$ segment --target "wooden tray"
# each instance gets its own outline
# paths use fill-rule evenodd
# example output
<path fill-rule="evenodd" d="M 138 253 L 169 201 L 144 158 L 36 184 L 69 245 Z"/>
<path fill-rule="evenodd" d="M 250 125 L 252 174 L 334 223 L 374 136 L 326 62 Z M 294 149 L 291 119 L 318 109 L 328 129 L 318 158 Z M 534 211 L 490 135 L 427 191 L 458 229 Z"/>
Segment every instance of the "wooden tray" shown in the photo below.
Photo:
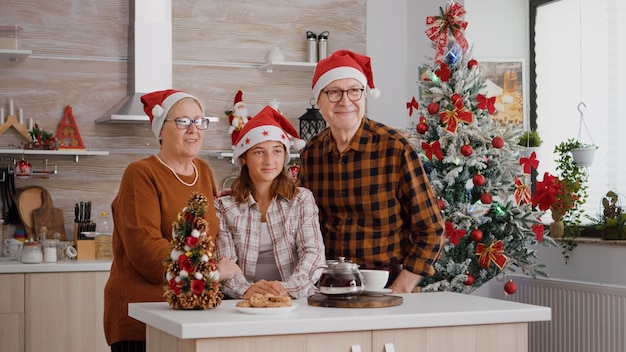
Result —
<path fill-rule="evenodd" d="M 316 294 L 308 297 L 307 301 L 309 305 L 323 307 L 352 308 L 377 308 L 397 306 L 403 304 L 403 298 L 398 296 L 389 295 L 379 296 L 369 296 L 359 295 L 354 299 L 348 300 L 336 299 L 330 298 L 322 294 Z"/>

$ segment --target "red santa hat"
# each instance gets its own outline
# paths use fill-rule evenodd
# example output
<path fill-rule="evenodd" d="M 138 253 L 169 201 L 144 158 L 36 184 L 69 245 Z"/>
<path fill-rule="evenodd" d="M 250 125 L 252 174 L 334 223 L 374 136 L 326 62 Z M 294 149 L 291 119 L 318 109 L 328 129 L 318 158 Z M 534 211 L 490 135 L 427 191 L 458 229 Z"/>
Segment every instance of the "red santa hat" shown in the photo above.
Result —
<path fill-rule="evenodd" d="M 312 82 L 313 98 L 317 100 L 321 91 L 332 82 L 339 79 L 349 78 L 353 78 L 359 81 L 368 91 L 368 93 L 374 100 L 380 96 L 380 92 L 374 85 L 372 70 L 370 61 L 370 57 L 358 54 L 348 50 L 340 50 L 335 52 L 330 56 L 317 63 Z"/>
<path fill-rule="evenodd" d="M 297 150 L 303 149 L 305 142 L 299 138 L 298 133 L 290 122 L 282 115 L 270 106 L 265 106 L 261 111 L 247 122 L 242 129 L 234 147 L 233 156 L 234 161 L 237 166 L 241 166 L 240 157 L 250 148 L 259 143 L 267 141 L 278 141 L 284 144 L 286 148 L 285 161 L 285 166 L 289 164 L 290 158 L 289 152 L 291 144 L 290 137 L 294 137 L 294 148 Z"/>
<path fill-rule="evenodd" d="M 236 109 L 238 105 L 238 104 L 243 102 L 242 95 L 242 91 L 240 90 L 239 89 L 235 96 L 233 104 L 234 109 Z"/>
<path fill-rule="evenodd" d="M 190 98 L 195 100 L 199 105 L 204 117 L 204 109 L 198 98 L 186 92 L 178 90 L 169 89 L 169 90 L 156 91 L 151 93 L 146 94 L 141 97 L 141 101 L 144 106 L 144 110 L 150 120 L 153 132 L 158 140 L 159 135 L 166 118 L 173 105 L 184 98 Z"/>

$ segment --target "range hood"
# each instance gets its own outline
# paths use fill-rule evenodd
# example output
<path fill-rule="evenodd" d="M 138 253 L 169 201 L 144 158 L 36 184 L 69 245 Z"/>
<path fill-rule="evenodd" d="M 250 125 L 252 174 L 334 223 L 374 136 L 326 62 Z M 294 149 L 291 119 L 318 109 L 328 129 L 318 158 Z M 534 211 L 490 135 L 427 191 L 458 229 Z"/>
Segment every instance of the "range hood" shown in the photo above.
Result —
<path fill-rule="evenodd" d="M 144 93 L 172 88 L 172 27 L 171 0 L 137 0 L 129 2 L 128 77 L 128 96 L 117 104 L 100 118 L 96 119 L 96 123 L 130 122 L 149 121 L 148 117 L 145 115 L 140 98 Z"/>

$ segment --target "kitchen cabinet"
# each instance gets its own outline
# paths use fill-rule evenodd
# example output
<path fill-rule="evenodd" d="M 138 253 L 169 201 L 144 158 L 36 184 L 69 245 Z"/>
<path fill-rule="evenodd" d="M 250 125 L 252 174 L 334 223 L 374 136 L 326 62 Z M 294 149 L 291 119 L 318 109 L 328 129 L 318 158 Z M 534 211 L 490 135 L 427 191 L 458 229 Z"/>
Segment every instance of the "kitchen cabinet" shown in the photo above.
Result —
<path fill-rule="evenodd" d="M 111 351 L 104 338 L 103 321 L 104 302 L 103 297 L 104 287 L 108 279 L 111 261 L 63 261 L 55 263 L 25 264 L 18 261 L 0 261 L 0 352 L 30 352 L 49 351 L 56 352 Z"/>
<path fill-rule="evenodd" d="M 0 350 L 7 352 L 20 352 L 24 351 L 25 336 L 24 325 L 25 302 L 24 297 L 24 274 L 0 274 Z"/>
<path fill-rule="evenodd" d="M 25 314 L 24 325 L 28 337 L 25 344 L 25 352 L 50 351 L 79 352 L 87 351 L 100 352 L 107 352 L 111 350 L 106 342 L 103 329 L 104 287 L 109 276 L 108 272 L 35 273 L 25 274 Z"/>
<path fill-rule="evenodd" d="M 528 351 L 528 322 L 550 320 L 551 308 L 531 305 L 509 305 L 508 301 L 448 292 L 429 293 L 399 294 L 404 300 L 401 306 L 374 308 L 333 308 L 310 306 L 305 299 L 293 300 L 299 306 L 289 313 L 280 315 L 248 315 L 237 312 L 235 308 L 236 300 L 225 300 L 219 307 L 206 311 L 188 311 L 174 310 L 165 303 L 130 303 L 129 316 L 147 324 L 147 352 L 193 352 L 215 350 L 262 351 L 314 351 L 387 352 L 397 351 L 470 352 L 500 352 L 504 349 L 516 352 Z"/>

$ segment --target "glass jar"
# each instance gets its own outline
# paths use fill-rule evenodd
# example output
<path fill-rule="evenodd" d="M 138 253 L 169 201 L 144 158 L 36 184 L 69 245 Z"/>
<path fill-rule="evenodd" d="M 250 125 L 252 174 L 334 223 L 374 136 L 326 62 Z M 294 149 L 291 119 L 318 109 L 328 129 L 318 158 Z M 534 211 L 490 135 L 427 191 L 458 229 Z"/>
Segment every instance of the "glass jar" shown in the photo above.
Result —
<path fill-rule="evenodd" d="M 57 252 L 58 240 L 54 239 L 50 240 L 44 240 L 43 245 L 43 261 L 48 263 L 52 263 L 57 262 L 58 258 L 57 257 Z"/>
<path fill-rule="evenodd" d="M 32 242 L 24 242 L 21 257 L 21 263 L 41 263 L 43 259 L 42 244 L 38 242 L 30 241 Z"/>
<path fill-rule="evenodd" d="M 113 259 L 112 248 L 112 236 L 108 235 L 100 235 L 95 237 L 96 255 L 95 254 L 96 259 Z"/>

